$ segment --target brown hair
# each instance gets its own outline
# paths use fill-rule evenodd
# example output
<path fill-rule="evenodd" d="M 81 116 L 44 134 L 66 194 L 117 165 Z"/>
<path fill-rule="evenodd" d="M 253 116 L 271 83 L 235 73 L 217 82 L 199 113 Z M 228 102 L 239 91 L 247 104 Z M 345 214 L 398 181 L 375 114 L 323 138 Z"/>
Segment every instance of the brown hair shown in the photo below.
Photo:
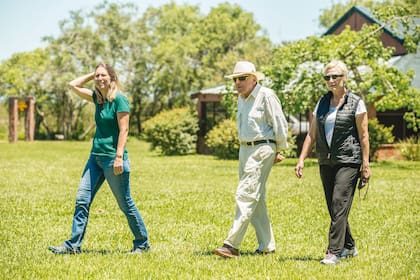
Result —
<path fill-rule="evenodd" d="M 107 95 L 107 99 L 111 102 L 115 99 L 116 93 L 121 89 L 121 85 L 115 70 L 112 66 L 103 62 L 101 62 L 95 67 L 95 71 L 100 67 L 101 67 L 105 68 L 110 77 L 111 82 L 109 88 L 108 94 Z M 104 102 L 102 94 L 99 89 L 95 87 L 95 91 L 101 96 L 98 96 L 98 103 L 101 104 Z"/>

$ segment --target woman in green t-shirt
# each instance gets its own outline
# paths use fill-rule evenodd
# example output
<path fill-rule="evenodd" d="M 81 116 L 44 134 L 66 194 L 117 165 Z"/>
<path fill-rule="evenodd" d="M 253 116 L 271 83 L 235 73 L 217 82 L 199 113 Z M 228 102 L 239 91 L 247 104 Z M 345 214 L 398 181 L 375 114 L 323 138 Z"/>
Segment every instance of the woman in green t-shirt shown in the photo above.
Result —
<path fill-rule="evenodd" d="M 76 204 L 73 219 L 71 238 L 65 241 L 63 245 L 48 247 L 52 252 L 58 254 L 73 254 L 81 252 L 81 246 L 87 226 L 89 215 L 89 210 L 95 196 L 106 179 L 121 209 L 127 218 L 129 226 L 134 236 L 132 253 L 142 253 L 150 250 L 148 234 L 143 220 L 140 213 L 132 199 L 130 192 L 130 164 L 126 147 L 126 142 L 128 134 L 130 106 L 127 98 L 119 92 L 119 80 L 113 67 L 101 62 L 93 72 L 79 77 L 69 83 L 69 87 L 80 97 L 95 104 L 95 114 L 96 130 L 90 155 L 81 178 L 76 198 Z M 95 84 L 95 91 L 84 87 L 83 85 L 93 79 Z"/>

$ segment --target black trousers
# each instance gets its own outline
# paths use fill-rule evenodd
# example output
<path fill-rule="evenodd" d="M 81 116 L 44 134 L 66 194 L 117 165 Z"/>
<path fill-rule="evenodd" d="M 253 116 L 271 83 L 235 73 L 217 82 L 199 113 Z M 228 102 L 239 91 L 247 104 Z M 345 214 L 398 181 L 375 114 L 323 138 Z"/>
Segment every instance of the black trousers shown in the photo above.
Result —
<path fill-rule="evenodd" d="M 328 249 L 331 253 L 338 255 L 342 252 L 343 248 L 351 249 L 356 245 L 351 232 L 348 219 L 355 191 L 360 168 L 360 165 L 355 164 L 349 165 L 338 164 L 333 166 L 327 165 L 320 165 L 320 174 L 323 186 L 329 213 L 331 220 L 328 239 L 329 242 Z"/>

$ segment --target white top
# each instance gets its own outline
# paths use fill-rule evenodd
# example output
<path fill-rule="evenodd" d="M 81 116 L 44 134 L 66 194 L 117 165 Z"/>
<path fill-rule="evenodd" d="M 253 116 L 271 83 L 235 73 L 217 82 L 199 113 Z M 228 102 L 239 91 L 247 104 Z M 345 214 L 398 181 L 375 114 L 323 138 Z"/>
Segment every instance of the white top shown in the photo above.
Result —
<path fill-rule="evenodd" d="M 274 91 L 270 89 L 257 84 L 252 92 L 246 99 L 241 95 L 239 95 L 238 102 L 238 110 L 236 118 L 238 130 L 238 135 L 239 141 L 244 142 L 271 139 L 276 141 L 277 150 L 288 147 L 287 138 L 288 124 L 283 113 L 280 101 Z"/>
<path fill-rule="evenodd" d="M 330 147 L 331 143 L 337 114 L 337 107 L 331 107 L 330 105 L 329 111 L 326 118 L 325 125 L 325 133 L 327 142 Z M 367 110 L 364 102 L 361 98 L 356 109 L 356 115 L 362 114 L 367 112 Z M 316 112 L 318 108 L 320 100 L 317 103 L 315 108 L 313 112 L 313 116 L 316 117 Z"/>

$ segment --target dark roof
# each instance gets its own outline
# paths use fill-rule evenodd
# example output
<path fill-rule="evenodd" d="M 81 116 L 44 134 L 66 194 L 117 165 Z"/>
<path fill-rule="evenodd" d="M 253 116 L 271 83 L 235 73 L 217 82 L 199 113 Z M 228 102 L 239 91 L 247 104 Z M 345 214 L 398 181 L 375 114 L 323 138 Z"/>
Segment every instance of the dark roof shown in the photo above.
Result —
<path fill-rule="evenodd" d="M 365 7 L 359 6 L 354 6 L 351 8 L 337 21 L 323 34 L 323 36 L 331 34 L 341 25 L 354 13 L 358 13 L 365 17 L 367 20 L 373 24 L 377 24 L 381 26 L 384 24 L 376 19 L 372 13 L 371 14 L 370 10 Z M 402 44 L 404 40 L 403 36 L 399 36 L 390 30 L 390 29 L 385 26 L 384 31 L 397 40 Z"/>

